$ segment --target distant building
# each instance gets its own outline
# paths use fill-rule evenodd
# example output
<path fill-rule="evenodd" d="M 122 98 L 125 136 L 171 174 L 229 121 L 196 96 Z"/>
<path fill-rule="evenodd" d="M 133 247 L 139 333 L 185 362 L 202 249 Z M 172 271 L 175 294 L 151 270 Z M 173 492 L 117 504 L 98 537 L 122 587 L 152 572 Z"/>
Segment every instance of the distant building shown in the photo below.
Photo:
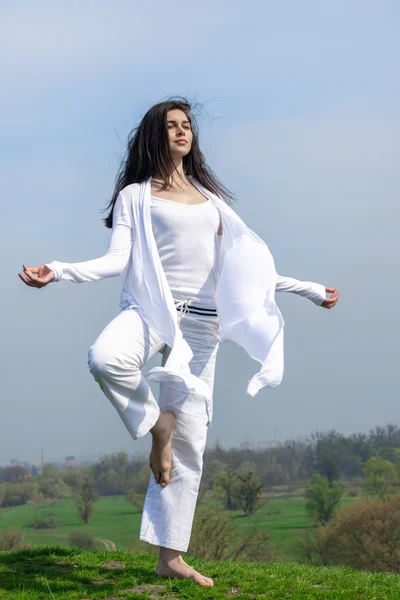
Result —
<path fill-rule="evenodd" d="M 66 456 L 65 458 L 65 462 L 67 467 L 76 467 L 76 461 L 75 456 Z"/>

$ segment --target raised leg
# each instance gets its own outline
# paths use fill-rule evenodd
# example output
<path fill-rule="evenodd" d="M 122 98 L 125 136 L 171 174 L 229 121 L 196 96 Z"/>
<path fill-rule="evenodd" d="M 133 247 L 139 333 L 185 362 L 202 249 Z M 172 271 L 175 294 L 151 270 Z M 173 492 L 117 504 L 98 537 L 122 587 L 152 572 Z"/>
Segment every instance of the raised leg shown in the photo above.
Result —
<path fill-rule="evenodd" d="M 116 409 L 132 438 L 137 439 L 149 432 L 156 424 L 160 416 L 160 409 L 147 381 L 141 372 L 142 366 L 157 353 L 165 349 L 165 344 L 146 326 L 137 310 L 128 309 L 121 312 L 106 326 L 90 349 L 88 359 L 89 369 L 104 393 Z"/>

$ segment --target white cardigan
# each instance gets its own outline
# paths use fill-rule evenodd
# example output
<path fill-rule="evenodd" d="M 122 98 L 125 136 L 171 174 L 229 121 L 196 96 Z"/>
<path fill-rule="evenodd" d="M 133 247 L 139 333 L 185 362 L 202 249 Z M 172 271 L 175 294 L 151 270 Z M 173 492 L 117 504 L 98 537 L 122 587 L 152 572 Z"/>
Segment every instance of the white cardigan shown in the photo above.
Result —
<path fill-rule="evenodd" d="M 284 320 L 275 300 L 275 290 L 290 291 L 307 297 L 319 306 L 326 297 L 324 285 L 312 282 L 300 282 L 291 278 L 284 278 L 277 275 L 273 258 L 267 246 L 260 237 L 256 235 L 224 201 L 192 180 L 193 184 L 215 204 L 220 214 L 222 225 L 222 234 L 217 252 L 215 269 L 216 277 L 216 305 L 219 318 L 219 341 L 229 340 L 241 345 L 250 356 L 261 364 L 261 368 L 248 383 L 247 392 L 252 397 L 264 386 L 275 387 L 282 381 L 284 364 L 283 351 L 283 334 Z M 129 253 L 118 242 L 104 257 L 83 263 L 68 264 L 55 261 L 46 265 L 54 271 L 56 281 L 67 278 L 75 283 L 95 280 L 120 274 L 129 261 L 122 292 L 120 305 L 122 309 L 137 308 L 147 323 L 171 349 L 165 365 L 153 368 L 147 375 L 148 380 L 183 382 L 188 392 L 194 392 L 203 395 L 207 403 L 211 397 L 211 392 L 205 382 L 190 373 L 189 363 L 192 357 L 192 352 L 179 327 L 175 304 L 163 270 L 152 228 L 150 209 L 151 203 L 151 178 L 144 183 L 127 185 L 119 194 L 113 213 L 113 230 L 129 227 L 130 244 Z"/>

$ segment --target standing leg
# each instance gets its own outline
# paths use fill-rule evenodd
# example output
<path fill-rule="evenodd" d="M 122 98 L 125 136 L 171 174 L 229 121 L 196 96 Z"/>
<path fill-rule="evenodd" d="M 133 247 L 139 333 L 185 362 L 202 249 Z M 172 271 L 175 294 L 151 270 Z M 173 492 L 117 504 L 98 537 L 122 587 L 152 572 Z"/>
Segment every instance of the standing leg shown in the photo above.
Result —
<path fill-rule="evenodd" d="M 151 475 L 143 512 L 140 539 L 159 546 L 160 556 L 156 572 L 159 576 L 191 578 L 203 585 L 213 585 L 212 580 L 198 573 L 185 563 L 181 555 L 188 548 L 197 498 L 202 472 L 204 452 L 209 421 L 208 412 L 212 413 L 212 406 L 207 408 L 203 397 L 197 394 L 187 394 L 178 383 L 164 384 L 160 385 L 160 410 L 172 413 L 176 418 L 176 424 L 172 439 L 172 464 L 171 477 L 168 486 L 162 489 Z M 218 346 L 217 334 L 218 326 L 216 317 L 201 318 L 189 314 L 181 318 L 181 327 L 183 335 L 193 351 L 193 356 L 190 367 L 192 373 L 204 379 L 213 390 L 215 363 Z"/>

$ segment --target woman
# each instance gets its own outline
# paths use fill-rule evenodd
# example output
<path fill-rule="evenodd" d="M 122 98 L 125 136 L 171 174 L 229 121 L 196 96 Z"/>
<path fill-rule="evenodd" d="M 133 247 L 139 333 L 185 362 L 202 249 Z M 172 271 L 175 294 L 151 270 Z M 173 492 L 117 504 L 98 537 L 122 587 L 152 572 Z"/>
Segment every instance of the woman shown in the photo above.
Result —
<path fill-rule="evenodd" d="M 248 384 L 247 392 L 253 397 L 261 387 L 279 385 L 283 372 L 283 319 L 274 299 L 275 290 L 297 293 L 326 308 L 332 308 L 338 301 L 339 291 L 321 285 L 278 276 L 267 246 L 229 207 L 232 196 L 208 167 L 199 148 L 197 127 L 188 101 L 174 99 L 153 106 L 130 136 L 126 158 L 121 166 L 104 224 L 113 230 L 107 253 L 101 258 L 74 264 L 55 262 L 30 268 L 25 265 L 19 276 L 26 285 L 41 288 L 53 281 L 68 280 L 78 283 L 119 275 L 128 264 L 121 299 L 121 313 L 109 323 L 89 350 L 89 368 L 104 393 L 116 409 L 132 437 L 136 439 L 150 432 L 152 436 L 150 459 L 151 475 L 143 512 L 140 539 L 159 546 L 159 560 L 156 572 L 159 576 L 189 578 L 204 586 L 213 585 L 213 581 L 192 569 L 181 557 L 188 547 L 201 475 L 207 430 L 212 418 L 212 395 L 216 354 L 220 340 L 230 339 L 240 345 L 263 366 Z M 143 365 L 158 352 L 163 353 L 162 365 L 152 369 L 145 378 L 142 374 Z M 159 402 L 154 399 L 148 380 L 160 382 Z"/>

